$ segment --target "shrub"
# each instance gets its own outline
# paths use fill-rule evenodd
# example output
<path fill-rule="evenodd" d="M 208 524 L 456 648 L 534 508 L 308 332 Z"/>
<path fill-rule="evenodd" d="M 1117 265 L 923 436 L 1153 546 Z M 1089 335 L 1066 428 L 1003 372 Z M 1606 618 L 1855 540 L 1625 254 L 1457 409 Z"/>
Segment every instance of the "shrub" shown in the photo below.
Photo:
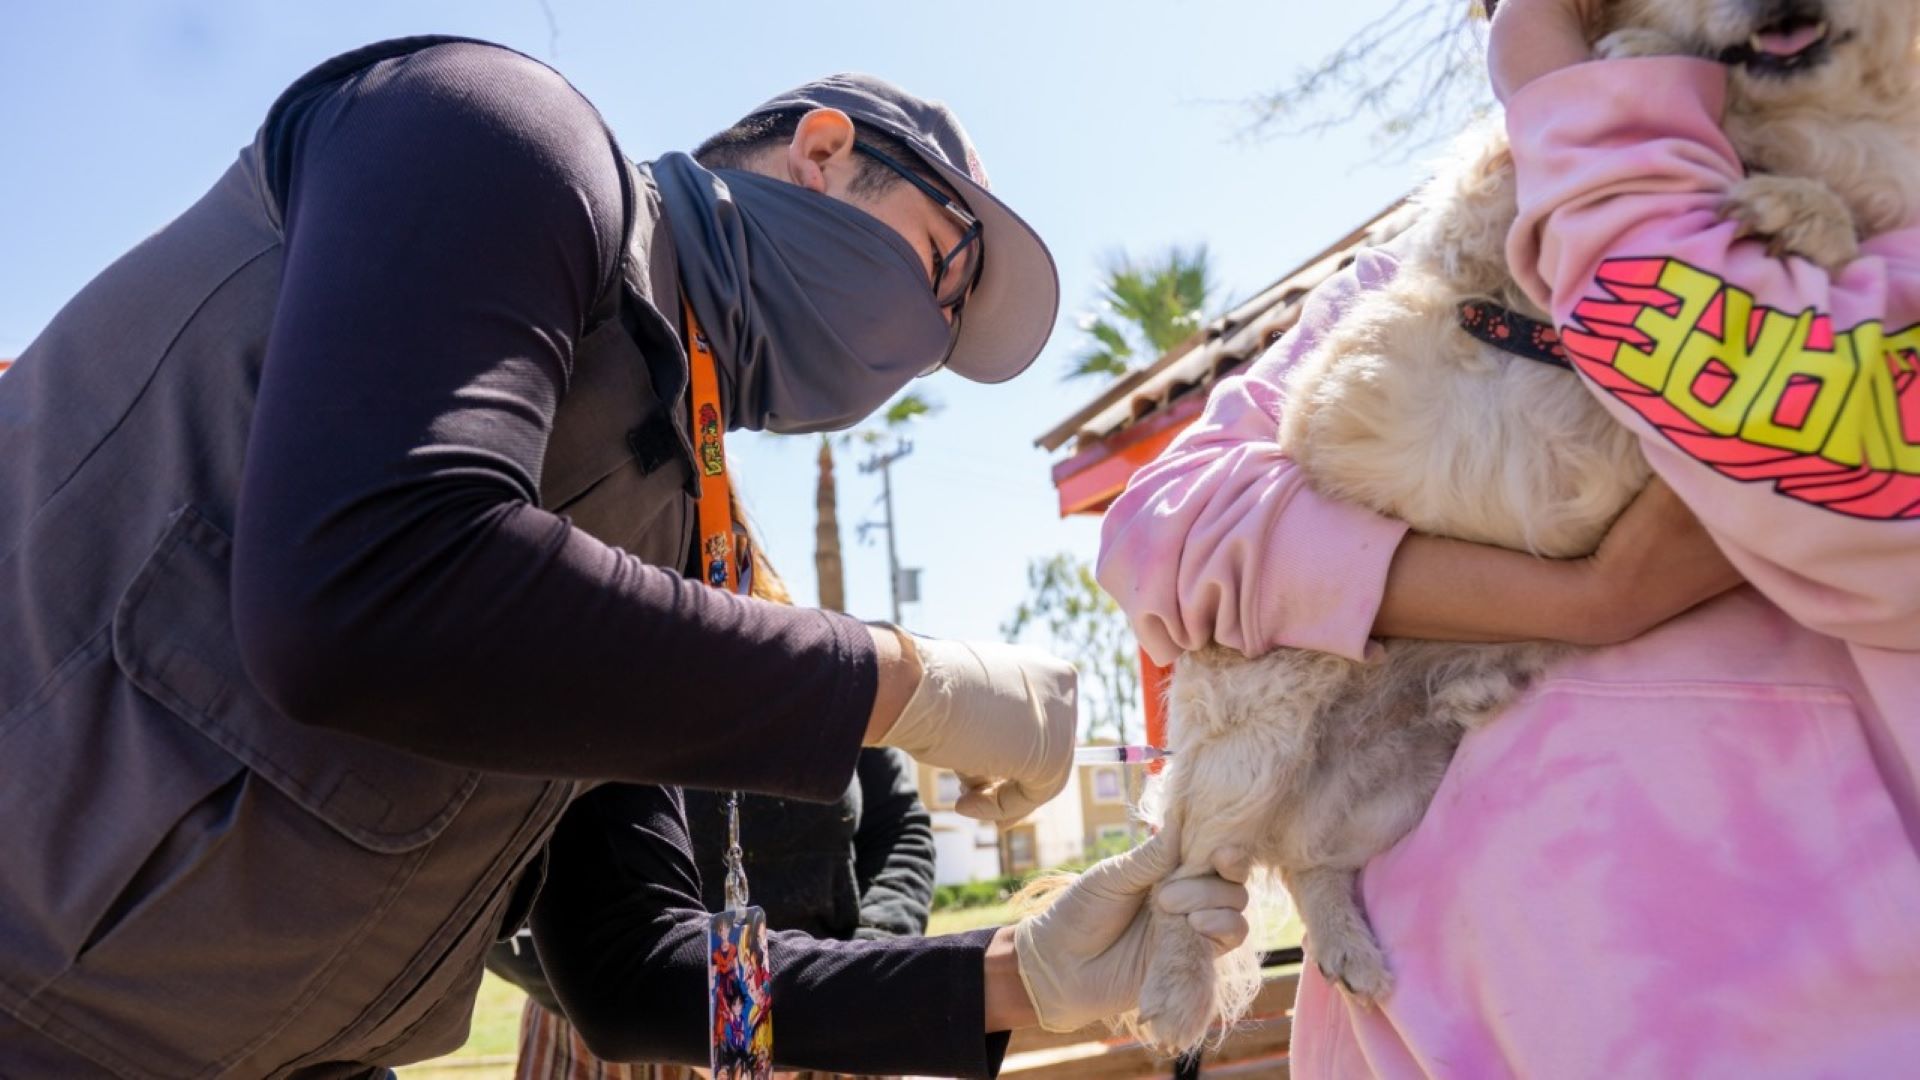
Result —
<path fill-rule="evenodd" d="M 990 906 L 1006 902 L 1020 886 L 1023 880 L 1015 875 L 936 887 L 932 905 L 934 911 L 961 910 Z"/>

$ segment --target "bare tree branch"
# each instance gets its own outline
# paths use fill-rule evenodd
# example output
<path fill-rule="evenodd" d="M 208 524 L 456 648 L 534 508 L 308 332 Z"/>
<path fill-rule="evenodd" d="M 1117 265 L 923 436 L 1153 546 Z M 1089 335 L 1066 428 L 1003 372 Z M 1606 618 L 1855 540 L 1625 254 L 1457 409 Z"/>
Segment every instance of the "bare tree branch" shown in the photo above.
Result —
<path fill-rule="evenodd" d="M 551 0 L 539 0 L 539 4 L 548 26 L 549 36 L 549 60 L 558 60 L 560 30 L 556 14 L 553 8 Z"/>
<path fill-rule="evenodd" d="M 1328 55 L 1297 73 L 1289 83 L 1245 102 L 1251 118 L 1242 136 L 1259 139 L 1320 134 L 1370 120 L 1381 158 L 1406 159 L 1447 138 L 1489 111 L 1493 103 L 1485 78 L 1479 27 L 1485 18 L 1478 0 L 1395 0 L 1385 11 L 1366 22 Z"/>

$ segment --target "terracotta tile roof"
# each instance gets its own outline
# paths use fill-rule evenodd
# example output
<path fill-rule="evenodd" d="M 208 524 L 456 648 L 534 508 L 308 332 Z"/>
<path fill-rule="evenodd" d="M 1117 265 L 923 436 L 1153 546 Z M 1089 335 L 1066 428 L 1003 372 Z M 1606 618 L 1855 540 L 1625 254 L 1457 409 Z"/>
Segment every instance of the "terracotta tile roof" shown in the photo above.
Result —
<path fill-rule="evenodd" d="M 1405 230 L 1415 215 L 1401 199 L 1259 293 L 1218 318 L 1189 340 L 1144 368 L 1112 384 L 1093 400 L 1034 441 L 1049 451 L 1071 445 L 1078 452 L 1160 414 L 1192 394 L 1204 394 L 1216 381 L 1250 363 L 1297 321 L 1303 299 L 1311 289 L 1346 266 L 1358 250 L 1383 243 Z"/>

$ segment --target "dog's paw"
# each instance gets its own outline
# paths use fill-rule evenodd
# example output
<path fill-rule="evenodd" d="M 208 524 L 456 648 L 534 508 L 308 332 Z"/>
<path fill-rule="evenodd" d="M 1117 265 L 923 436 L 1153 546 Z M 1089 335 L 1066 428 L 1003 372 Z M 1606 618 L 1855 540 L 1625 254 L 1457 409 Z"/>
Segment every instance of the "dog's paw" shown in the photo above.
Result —
<path fill-rule="evenodd" d="M 1136 1021 L 1143 1040 L 1163 1052 L 1171 1054 L 1183 1053 L 1200 1045 L 1205 1039 L 1213 1022 L 1211 986 L 1201 988 L 1165 979 L 1150 979 L 1143 988 Z"/>
<path fill-rule="evenodd" d="M 1625 28 L 1606 35 L 1593 47 L 1596 57 L 1603 59 L 1688 55 L 1692 52 L 1683 42 L 1660 31 L 1643 28 Z"/>
<path fill-rule="evenodd" d="M 1175 917 L 1156 915 L 1153 921 L 1156 941 L 1140 996 L 1137 1021 L 1143 1040 L 1167 1053 L 1182 1053 L 1203 1043 L 1216 1017 L 1217 973 L 1211 943 L 1190 928 L 1184 916 Z"/>
<path fill-rule="evenodd" d="M 1392 980 L 1383 952 L 1369 934 L 1363 933 L 1328 934 L 1310 944 L 1311 955 L 1322 973 L 1362 1004 L 1369 1004 L 1386 996 L 1392 990 Z"/>
<path fill-rule="evenodd" d="M 1764 175 L 1749 177 L 1734 186 L 1718 210 L 1722 218 L 1736 221 L 1740 235 L 1763 238 L 1772 255 L 1797 254 L 1832 272 L 1852 261 L 1858 255 L 1858 237 L 1851 213 L 1836 193 L 1820 182 L 1804 178 Z"/>

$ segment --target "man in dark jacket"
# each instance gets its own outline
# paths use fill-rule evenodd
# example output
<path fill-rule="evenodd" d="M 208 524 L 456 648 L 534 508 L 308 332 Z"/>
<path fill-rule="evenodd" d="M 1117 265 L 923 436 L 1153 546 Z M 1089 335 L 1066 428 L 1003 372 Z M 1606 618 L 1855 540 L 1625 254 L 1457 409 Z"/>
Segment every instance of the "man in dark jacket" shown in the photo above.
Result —
<path fill-rule="evenodd" d="M 83 288 L 0 381 L 0 860 L 0 1070 L 22 1076 L 352 1076 L 446 1051 L 461 1041 L 486 948 L 532 916 L 561 999 L 608 1050 L 686 1061 L 703 1055 L 702 964 L 689 936 L 703 925 L 679 799 L 668 783 L 831 800 L 845 788 L 861 745 L 894 745 L 975 779 L 961 807 L 987 817 L 1017 816 L 1061 790 L 1075 725 L 1071 668 L 1031 651 L 917 639 L 841 616 L 758 603 L 687 581 L 695 495 L 682 316 L 690 310 L 714 346 L 725 427 L 815 431 L 855 422 L 920 372 L 939 367 L 994 382 L 1030 364 L 1050 328 L 1056 292 L 1044 246 L 994 197 L 952 115 L 874 79 L 826 79 L 771 103 L 706 165 L 681 153 L 629 164 L 591 106 L 549 68 L 492 45 L 414 38 L 348 53 L 298 81 L 274 106 L 255 141 L 206 196 Z M 1158 856 L 1136 860 L 1081 889 L 1074 919 L 994 934 L 910 942 L 910 963 L 874 943 L 781 942 L 782 1055 L 797 1062 L 974 1075 L 992 1071 L 1000 1027 L 1124 1004 L 1101 960 L 1137 924 Z M 884 1005 L 936 1017 L 944 1035 L 848 1033 L 826 998 L 868 1016 Z M 634 993 L 673 997 L 672 1009 L 629 1012 Z M 1202 906 L 1229 909 L 1239 894 L 1217 880 Z"/>

